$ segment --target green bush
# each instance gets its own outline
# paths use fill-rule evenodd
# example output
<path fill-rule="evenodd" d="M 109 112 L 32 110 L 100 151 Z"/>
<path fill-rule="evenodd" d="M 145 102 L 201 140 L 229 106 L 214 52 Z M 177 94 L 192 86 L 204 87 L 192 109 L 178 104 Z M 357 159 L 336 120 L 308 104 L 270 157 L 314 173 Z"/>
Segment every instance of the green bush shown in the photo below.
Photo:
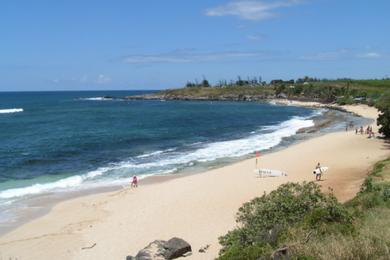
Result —
<path fill-rule="evenodd" d="M 232 259 L 237 260 L 242 260 L 259 259 L 259 256 L 261 256 L 265 259 L 269 258 L 272 253 L 272 249 L 270 246 L 262 244 L 254 244 L 256 245 L 251 245 L 243 247 L 244 246 L 235 245 L 231 247 L 222 254 L 219 258 L 219 260 L 228 260 Z"/>
<path fill-rule="evenodd" d="M 354 101 L 352 97 L 350 96 L 344 96 L 346 97 L 338 98 L 337 100 L 337 104 L 342 105 L 349 105 L 354 103 Z"/>
<path fill-rule="evenodd" d="M 237 255 L 240 251 L 245 252 L 246 259 L 257 259 L 271 253 L 272 249 L 276 249 L 286 240 L 289 227 L 298 225 L 302 228 L 307 230 L 318 229 L 327 223 L 340 223 L 349 227 L 352 222 L 352 218 L 349 213 L 337 200 L 332 194 L 326 195 L 320 191 L 320 187 L 316 184 L 312 182 L 303 184 L 291 183 L 282 185 L 276 190 L 267 195 L 256 198 L 241 207 L 237 215 L 237 220 L 239 227 L 220 238 L 220 242 L 223 247 L 220 253 L 220 259 L 238 259 Z M 323 228 L 321 232 L 325 232 Z"/>
<path fill-rule="evenodd" d="M 382 134 L 387 138 L 390 138 L 390 95 L 385 95 L 387 96 L 382 97 L 378 103 L 377 102 L 377 107 L 380 112 L 381 112 L 377 120 L 377 123 L 379 127 L 380 125 L 379 132 Z"/>

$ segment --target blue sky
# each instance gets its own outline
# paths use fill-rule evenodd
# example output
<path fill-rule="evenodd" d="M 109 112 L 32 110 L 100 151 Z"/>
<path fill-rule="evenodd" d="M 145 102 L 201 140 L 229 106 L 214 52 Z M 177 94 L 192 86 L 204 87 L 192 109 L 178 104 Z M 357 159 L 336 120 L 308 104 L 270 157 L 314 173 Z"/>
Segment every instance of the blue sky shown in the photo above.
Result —
<path fill-rule="evenodd" d="M 180 87 L 190 80 L 206 78 L 213 82 L 223 79 L 234 79 L 239 75 L 243 77 L 261 76 L 266 80 L 277 78 L 289 79 L 307 75 L 322 78 L 350 77 L 355 78 L 380 78 L 390 76 L 390 0 L 368 0 L 229 0 L 205 0 L 191 1 L 179 0 L 153 1 L 149 0 L 97 1 L 39 1 L 4 0 L 0 2 L 0 91 L 39 90 L 146 89 Z"/>

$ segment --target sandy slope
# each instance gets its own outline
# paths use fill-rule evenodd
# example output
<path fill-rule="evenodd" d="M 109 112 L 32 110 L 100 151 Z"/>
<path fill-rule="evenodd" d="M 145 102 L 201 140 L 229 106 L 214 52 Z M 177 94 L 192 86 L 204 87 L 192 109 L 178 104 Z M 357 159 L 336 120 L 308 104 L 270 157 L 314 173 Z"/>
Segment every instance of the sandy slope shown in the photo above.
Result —
<path fill-rule="evenodd" d="M 293 145 L 286 149 L 265 155 L 261 159 L 261 166 L 287 171 L 289 175 L 285 177 L 258 179 L 253 172 L 254 166 L 254 158 L 229 166 L 199 174 L 158 183 L 142 186 L 135 190 L 128 189 L 115 192 L 87 196 L 63 202 L 54 207 L 49 214 L 28 223 L 0 238 L 0 258 L 16 257 L 20 259 L 124 259 L 127 254 L 135 255 L 137 251 L 155 239 L 168 239 L 174 236 L 184 238 L 193 246 L 194 254 L 187 259 L 214 259 L 218 254 L 219 247 L 217 238 L 235 226 L 235 214 L 242 203 L 271 190 L 288 181 L 296 181 L 313 180 L 312 170 L 318 161 L 330 168 L 321 184 L 325 190 L 330 186 L 341 200 L 351 199 L 358 190 L 362 180 L 374 163 L 390 155 L 388 148 L 382 140 L 367 139 L 366 136 L 356 135 L 352 131 L 329 134 Z M 349 110 L 367 117 L 375 118 L 377 113 L 376 109 L 363 106 L 349 106 Z M 210 249 L 204 254 L 198 253 L 198 248 L 210 243 Z M 80 249 L 96 244 L 92 249 Z"/>

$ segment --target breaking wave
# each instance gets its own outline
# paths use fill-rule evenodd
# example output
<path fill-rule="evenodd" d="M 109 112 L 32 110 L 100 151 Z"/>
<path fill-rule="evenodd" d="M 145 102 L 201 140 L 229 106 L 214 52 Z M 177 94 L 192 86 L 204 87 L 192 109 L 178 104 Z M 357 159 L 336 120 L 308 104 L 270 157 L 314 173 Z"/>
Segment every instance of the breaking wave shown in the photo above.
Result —
<path fill-rule="evenodd" d="M 57 191 L 62 191 L 114 185 L 120 185 L 128 182 L 132 175 L 138 175 L 141 179 L 147 176 L 173 173 L 186 167 L 194 165 L 196 163 L 209 162 L 224 158 L 235 158 L 244 156 L 252 153 L 256 150 L 266 150 L 276 146 L 281 143 L 284 138 L 295 135 L 299 129 L 314 126 L 313 120 L 301 117 L 295 117 L 277 125 L 263 127 L 259 130 L 245 138 L 217 142 L 209 143 L 200 143 L 194 146 L 190 145 L 188 151 L 180 151 L 175 148 L 151 152 L 133 157 L 128 160 L 97 169 L 81 175 L 72 176 L 48 183 L 38 183 L 25 187 L 9 189 L 0 192 L 0 199 L 9 199 L 32 195 Z"/>
<path fill-rule="evenodd" d="M 91 97 L 87 98 L 80 98 L 80 100 L 91 101 L 106 101 L 113 100 L 113 98 L 109 97 Z"/>
<path fill-rule="evenodd" d="M 25 111 L 21 108 L 14 108 L 10 109 L 0 109 L 0 114 L 3 114 L 14 113 L 22 112 Z"/>

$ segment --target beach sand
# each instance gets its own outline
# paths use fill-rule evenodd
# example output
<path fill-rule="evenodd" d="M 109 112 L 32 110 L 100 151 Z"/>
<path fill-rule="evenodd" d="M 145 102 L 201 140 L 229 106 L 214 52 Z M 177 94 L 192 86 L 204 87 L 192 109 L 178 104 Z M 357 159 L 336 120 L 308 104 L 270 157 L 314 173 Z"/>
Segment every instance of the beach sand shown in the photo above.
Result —
<path fill-rule="evenodd" d="M 194 254 L 187 259 L 215 259 L 219 250 L 218 237 L 225 234 L 236 226 L 235 215 L 241 205 L 255 197 L 273 190 L 283 183 L 290 182 L 313 181 L 312 170 L 318 162 L 330 168 L 320 183 L 325 192 L 330 186 L 341 201 L 349 200 L 357 193 L 363 180 L 375 162 L 387 158 L 390 152 L 384 141 L 377 139 L 369 139 L 364 135 L 355 135 L 354 131 L 327 134 L 301 142 L 261 157 L 260 166 L 288 172 L 288 177 L 258 178 L 254 173 L 255 159 L 249 159 L 228 166 L 189 176 L 143 186 L 141 181 L 139 188 L 91 195 L 65 201 L 55 205 L 48 214 L 23 225 L 0 238 L 0 259 L 124 259 L 128 255 L 134 255 L 151 241 L 158 239 L 167 240 L 176 236 L 184 239 L 192 245 Z M 377 110 L 363 105 L 344 107 L 350 111 L 373 119 L 377 117 Z M 199 253 L 197 249 L 208 244 L 211 246 L 205 253 Z M 95 244 L 93 248 L 81 249 Z"/>

